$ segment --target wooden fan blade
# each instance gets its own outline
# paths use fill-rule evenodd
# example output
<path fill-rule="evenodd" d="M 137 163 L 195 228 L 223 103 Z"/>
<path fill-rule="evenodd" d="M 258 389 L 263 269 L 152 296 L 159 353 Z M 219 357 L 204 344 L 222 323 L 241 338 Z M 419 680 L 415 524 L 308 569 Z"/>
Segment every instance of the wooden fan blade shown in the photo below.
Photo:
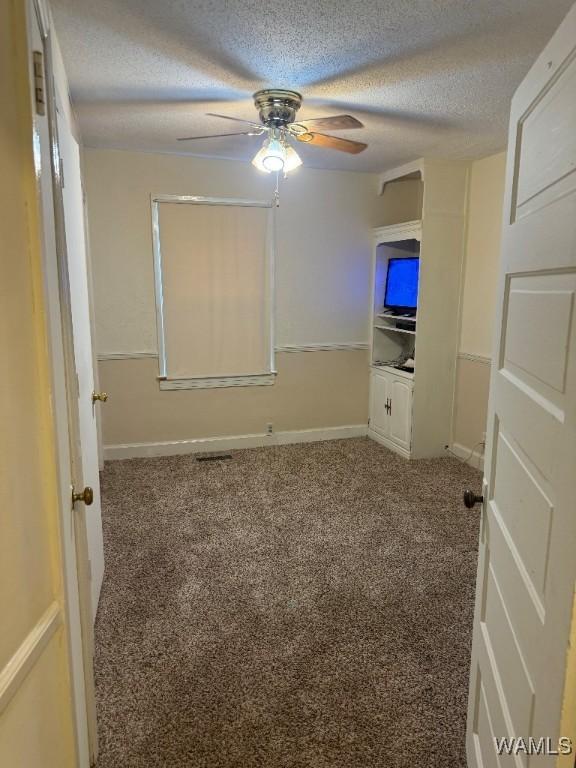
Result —
<path fill-rule="evenodd" d="M 200 136 L 181 137 L 176 140 L 181 141 L 187 141 L 199 139 L 208 139 L 224 137 L 231 136 L 250 136 L 259 135 L 251 131 L 245 131 L 247 132 L 242 132 L 221 134 Z"/>
<path fill-rule="evenodd" d="M 308 126 L 308 124 L 313 124 L 313 129 L 330 130 L 346 130 L 363 128 L 364 126 L 361 122 L 351 115 L 339 115 L 335 116 L 315 118 L 299 120 L 298 123 Z"/>
<path fill-rule="evenodd" d="M 325 148 L 332 149 L 352 154 L 358 154 L 367 148 L 367 144 L 324 134 L 311 132 L 301 134 L 296 136 L 297 140 L 304 143 Z"/>
<path fill-rule="evenodd" d="M 262 128 L 263 126 L 261 124 L 250 121 L 216 113 L 206 113 L 207 116 L 212 116 L 232 121 L 244 123 L 250 125 L 254 127 Z"/>

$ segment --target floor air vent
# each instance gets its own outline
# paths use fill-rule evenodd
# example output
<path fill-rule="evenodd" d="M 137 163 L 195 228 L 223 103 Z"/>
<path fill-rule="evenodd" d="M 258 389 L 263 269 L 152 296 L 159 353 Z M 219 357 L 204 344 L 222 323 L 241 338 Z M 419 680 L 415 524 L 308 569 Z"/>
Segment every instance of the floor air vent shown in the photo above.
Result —
<path fill-rule="evenodd" d="M 196 455 L 196 460 L 201 462 L 206 461 L 214 461 L 227 460 L 232 459 L 232 455 L 228 453 L 222 452 L 213 452 L 209 453 L 200 453 Z"/>

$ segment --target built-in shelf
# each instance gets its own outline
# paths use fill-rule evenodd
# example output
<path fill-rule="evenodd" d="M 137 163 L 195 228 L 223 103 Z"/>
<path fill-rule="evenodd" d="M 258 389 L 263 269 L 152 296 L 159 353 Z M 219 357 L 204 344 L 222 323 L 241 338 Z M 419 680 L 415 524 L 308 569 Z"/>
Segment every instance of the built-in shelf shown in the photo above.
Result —
<path fill-rule="evenodd" d="M 417 319 L 416 316 L 394 315 L 387 313 L 377 313 L 376 317 L 389 320 L 398 320 L 416 323 Z"/>
<path fill-rule="evenodd" d="M 386 371 L 392 373 L 398 377 L 407 379 L 412 380 L 414 379 L 414 372 L 405 371 L 398 369 L 391 365 L 373 363 L 371 367 L 375 370 Z"/>
<path fill-rule="evenodd" d="M 373 253 L 370 312 L 371 350 L 369 426 L 367 435 L 407 458 L 425 458 L 445 455 L 445 445 L 449 442 L 453 407 L 459 326 L 460 278 L 462 267 L 467 192 L 469 180 L 469 164 L 461 161 L 450 162 L 425 158 L 386 172 L 381 177 L 383 221 L 419 216 L 418 220 L 398 222 L 373 229 Z M 395 308 L 385 301 L 389 260 L 419 257 L 419 289 L 414 316 L 397 301 Z M 403 372 L 393 366 L 409 359 L 415 360 L 416 372 Z"/>
<path fill-rule="evenodd" d="M 414 330 L 401 329 L 393 326 L 383 326 L 374 324 L 374 328 L 379 330 L 396 332 L 401 333 L 412 335 L 416 335 L 416 331 Z"/>

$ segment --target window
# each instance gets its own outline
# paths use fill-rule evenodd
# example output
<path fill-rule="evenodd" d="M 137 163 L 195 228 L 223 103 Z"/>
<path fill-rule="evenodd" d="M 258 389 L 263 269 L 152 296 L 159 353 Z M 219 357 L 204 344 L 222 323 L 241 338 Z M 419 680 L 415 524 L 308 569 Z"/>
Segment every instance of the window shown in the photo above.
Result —
<path fill-rule="evenodd" d="M 273 229 L 274 209 L 271 202 L 184 196 L 154 196 L 152 200 L 152 214 L 158 339 L 161 389 L 179 389 L 273 384 L 275 375 L 272 319 L 273 273 Z"/>

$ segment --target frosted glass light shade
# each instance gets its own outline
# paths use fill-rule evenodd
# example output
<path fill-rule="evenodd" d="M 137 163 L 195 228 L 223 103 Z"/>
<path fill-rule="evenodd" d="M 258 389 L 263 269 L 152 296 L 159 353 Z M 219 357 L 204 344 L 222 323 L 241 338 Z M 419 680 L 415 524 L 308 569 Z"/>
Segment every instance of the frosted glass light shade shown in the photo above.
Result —
<path fill-rule="evenodd" d="M 259 170 L 266 173 L 271 173 L 263 164 L 263 159 L 266 153 L 266 145 L 263 145 L 254 157 L 251 163 Z"/>
<path fill-rule="evenodd" d="M 294 149 L 290 146 L 275 139 L 264 142 L 264 144 L 252 160 L 252 164 L 259 170 L 267 173 L 284 170 L 285 173 L 289 172 L 302 164 L 302 160 Z"/>
<path fill-rule="evenodd" d="M 286 148 L 286 158 L 284 164 L 284 172 L 287 173 L 293 170 L 302 165 L 302 161 L 300 157 L 296 151 L 292 147 L 288 145 Z"/>
<path fill-rule="evenodd" d="M 265 155 L 262 159 L 262 164 L 267 171 L 272 172 L 283 170 L 286 156 L 286 149 L 283 143 L 278 138 L 270 138 L 267 144 Z"/>

